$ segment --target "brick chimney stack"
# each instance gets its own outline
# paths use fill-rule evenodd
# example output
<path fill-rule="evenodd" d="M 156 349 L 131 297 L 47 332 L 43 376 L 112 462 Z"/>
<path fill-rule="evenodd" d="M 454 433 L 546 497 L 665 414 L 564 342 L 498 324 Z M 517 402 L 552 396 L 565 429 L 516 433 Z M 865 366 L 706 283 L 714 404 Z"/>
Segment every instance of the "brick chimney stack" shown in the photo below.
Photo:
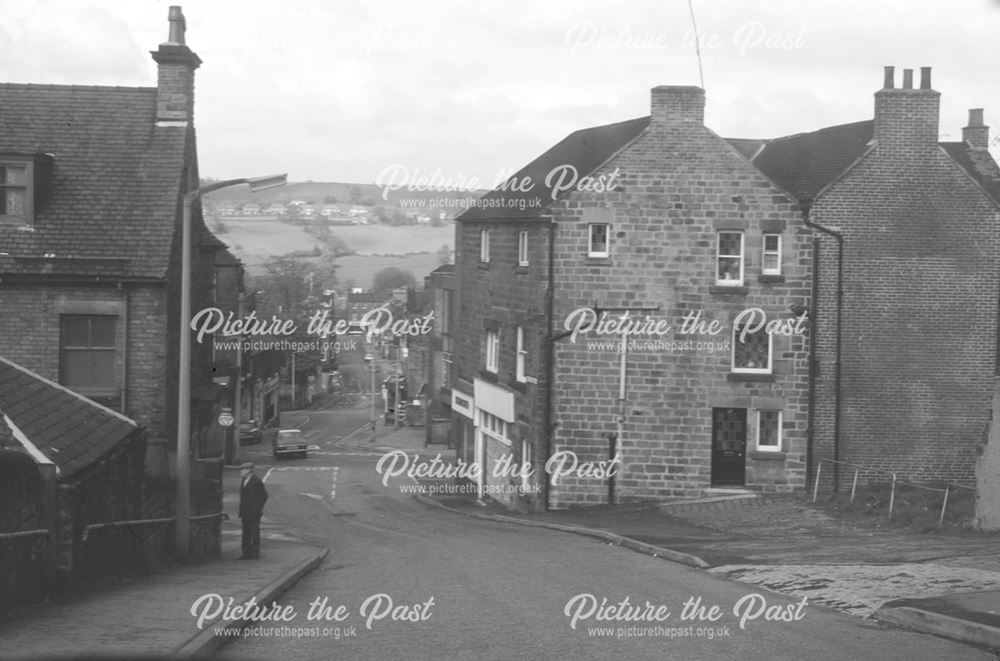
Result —
<path fill-rule="evenodd" d="M 704 126 L 705 94 L 703 88 L 692 86 L 658 86 L 651 89 L 651 126 L 674 124 L 672 125 L 688 124 Z"/>
<path fill-rule="evenodd" d="M 920 88 L 913 88 L 913 69 L 905 69 L 903 73 L 903 84 L 901 88 L 895 88 L 894 66 L 886 66 L 883 89 L 875 93 L 874 135 L 880 147 L 896 150 L 925 153 L 937 149 L 938 139 L 940 104 L 940 93 L 931 88 L 931 67 L 921 67 Z"/>
<path fill-rule="evenodd" d="M 158 68 L 156 120 L 158 126 L 189 126 L 193 119 L 194 107 L 194 72 L 201 64 L 201 59 L 185 45 L 186 23 L 180 6 L 170 6 L 168 15 L 169 33 L 167 42 L 160 44 L 158 50 L 150 52 Z"/>
<path fill-rule="evenodd" d="M 984 110 L 980 108 L 978 109 L 970 109 L 968 126 L 962 128 L 963 136 L 963 141 L 971 148 L 975 150 L 987 150 L 989 146 L 989 127 L 984 124 Z"/>

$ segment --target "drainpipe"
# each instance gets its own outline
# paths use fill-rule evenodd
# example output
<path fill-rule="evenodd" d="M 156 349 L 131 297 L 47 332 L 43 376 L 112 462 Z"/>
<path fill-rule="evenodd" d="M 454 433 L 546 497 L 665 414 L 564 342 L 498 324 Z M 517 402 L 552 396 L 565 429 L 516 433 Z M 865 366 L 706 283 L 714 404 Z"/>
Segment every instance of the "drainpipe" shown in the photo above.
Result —
<path fill-rule="evenodd" d="M 834 405 L 834 461 L 840 461 L 840 439 L 842 396 L 842 379 L 841 375 L 843 292 L 843 266 L 844 238 L 842 234 L 814 222 L 809 218 L 813 201 L 804 201 L 800 207 L 804 224 L 834 238 L 837 242 L 836 322 L 835 346 Z M 811 353 L 814 351 L 816 326 L 815 319 L 816 298 L 814 297 L 812 306 L 814 318 L 812 326 Z M 818 263 L 814 260 L 813 281 L 813 293 L 817 295 Z M 839 482 L 839 464 L 834 463 L 833 487 L 836 492 Z M 815 369 L 811 363 L 810 395 L 813 395 L 815 380 Z M 813 429 L 810 425 L 810 437 Z M 816 249 L 814 256 L 818 253 Z"/>
<path fill-rule="evenodd" d="M 122 323 L 123 328 L 122 333 L 122 362 L 120 380 L 121 384 L 120 401 L 120 409 L 123 415 L 129 416 L 127 409 L 128 399 L 127 395 L 128 389 L 128 363 L 129 341 L 129 317 L 130 295 L 123 282 L 118 282 L 117 287 L 121 295 L 123 304 Z"/>
<path fill-rule="evenodd" d="M 548 246 L 546 283 L 547 287 L 545 304 L 546 350 L 546 362 L 544 414 L 545 450 L 541 466 L 546 466 L 552 454 L 554 428 L 555 424 L 553 419 L 554 411 L 553 399 L 554 395 L 555 351 L 555 343 L 558 339 L 554 332 L 553 326 L 554 320 L 554 277 L 555 235 L 556 225 L 554 219 L 550 216 L 543 216 L 548 222 Z M 544 490 L 542 500 L 545 510 L 549 510 L 550 502 L 550 492 L 547 472 L 543 469 L 541 482 Z"/>
<path fill-rule="evenodd" d="M 815 385 L 816 375 L 816 341 L 818 329 L 816 303 L 818 299 L 818 277 L 814 271 L 811 281 L 811 289 L 809 317 L 810 323 L 810 341 L 808 375 L 807 434 L 806 489 L 813 482 L 812 466 L 814 453 L 813 449 L 815 436 L 814 429 L 816 393 Z M 812 264 L 818 264 L 820 256 L 820 240 L 817 236 L 812 239 Z"/>

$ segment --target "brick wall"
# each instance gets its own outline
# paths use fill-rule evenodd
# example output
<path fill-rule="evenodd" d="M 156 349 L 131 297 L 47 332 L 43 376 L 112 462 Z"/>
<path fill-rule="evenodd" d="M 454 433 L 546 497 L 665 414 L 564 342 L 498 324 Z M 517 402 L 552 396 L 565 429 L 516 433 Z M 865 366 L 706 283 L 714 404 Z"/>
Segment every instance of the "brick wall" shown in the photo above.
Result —
<path fill-rule="evenodd" d="M 125 415 L 135 420 L 155 435 L 164 434 L 165 412 L 164 370 L 170 371 L 165 364 L 166 331 L 164 322 L 165 308 L 164 288 L 160 287 L 127 287 L 123 290 L 108 286 L 52 286 L 9 283 L 0 286 L 0 293 L 5 309 L 18 312 L 0 317 L 0 354 L 52 381 L 60 382 L 60 355 L 61 313 L 113 314 L 118 317 L 116 336 L 120 348 L 127 340 L 128 352 L 119 351 L 117 363 L 118 387 L 125 389 Z"/>
<path fill-rule="evenodd" d="M 545 411 L 544 404 L 546 377 L 545 343 L 546 333 L 546 260 L 548 253 L 548 226 L 540 221 L 521 222 L 464 222 L 457 226 L 456 276 L 453 314 L 454 380 L 461 379 L 470 394 L 473 378 L 482 378 L 514 393 L 515 419 L 508 422 L 514 442 L 509 450 L 514 456 L 513 461 L 521 462 L 521 439 L 526 440 L 532 450 L 535 474 L 541 474 L 545 455 Z M 497 374 L 485 371 L 485 331 L 487 327 L 498 329 L 500 342 Z M 519 325 L 524 329 L 525 348 L 527 352 L 526 374 L 538 383 L 516 381 L 516 329 Z M 528 231 L 529 266 L 518 266 L 518 235 L 520 231 Z M 490 230 L 490 263 L 480 263 L 480 230 Z M 544 508 L 543 496 L 536 494 L 524 498 L 521 506 L 528 510 Z M 500 453 L 496 453 L 488 459 L 485 469 L 488 475 Z M 504 484 L 514 487 L 520 484 L 519 478 L 505 477 Z M 464 419 L 456 413 L 456 426 Z"/>
<path fill-rule="evenodd" d="M 875 470 L 893 470 L 914 480 L 973 480 L 977 444 L 982 443 L 989 419 L 994 378 L 1000 238 L 996 230 L 997 210 L 975 184 L 944 154 L 937 144 L 937 91 L 884 89 L 876 94 L 876 148 L 818 200 L 812 210 L 813 220 L 844 234 L 844 265 L 841 432 L 839 458 L 867 466 L 867 477 L 887 479 Z M 836 294 L 836 242 L 824 237 L 819 271 L 818 338 L 819 376 L 816 413 L 817 457 L 833 457 Z"/>

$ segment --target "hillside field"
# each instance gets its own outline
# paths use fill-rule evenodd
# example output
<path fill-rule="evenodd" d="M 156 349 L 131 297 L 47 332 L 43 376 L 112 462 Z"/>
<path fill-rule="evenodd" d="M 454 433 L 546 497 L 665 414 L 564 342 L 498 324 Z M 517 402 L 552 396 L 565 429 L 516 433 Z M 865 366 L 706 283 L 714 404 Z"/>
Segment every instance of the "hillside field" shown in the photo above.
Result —
<path fill-rule="evenodd" d="M 424 276 L 440 265 L 436 251 L 443 245 L 454 246 L 455 224 L 447 223 L 436 228 L 425 225 L 392 226 L 378 225 L 331 226 L 331 233 L 343 239 L 348 246 L 359 254 L 338 258 L 338 277 L 341 282 L 354 281 L 358 287 L 370 288 L 374 274 L 383 268 L 396 267 L 412 271 L 420 284 Z M 244 263 L 251 273 L 260 273 L 263 265 L 270 257 L 297 251 L 310 251 L 316 246 L 316 240 L 300 227 L 274 219 L 248 220 L 227 220 L 222 221 L 227 231 L 218 235 Z M 209 223 L 214 232 L 214 223 Z"/>

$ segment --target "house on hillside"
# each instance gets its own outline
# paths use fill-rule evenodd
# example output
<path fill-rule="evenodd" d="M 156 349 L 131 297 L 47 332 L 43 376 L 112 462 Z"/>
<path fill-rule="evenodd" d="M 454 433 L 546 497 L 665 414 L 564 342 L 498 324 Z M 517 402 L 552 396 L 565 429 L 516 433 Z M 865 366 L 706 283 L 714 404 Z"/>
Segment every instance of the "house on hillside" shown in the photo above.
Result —
<path fill-rule="evenodd" d="M 261 214 L 262 208 L 260 204 L 252 201 L 245 204 L 241 207 L 241 214 L 244 216 L 257 216 Z"/>
<path fill-rule="evenodd" d="M 876 95 L 875 120 L 772 140 L 722 139 L 704 126 L 704 91 L 693 87 L 654 87 L 649 117 L 574 132 L 512 177 L 531 186 L 501 186 L 457 219 L 456 320 L 451 406 L 459 456 L 480 466 L 479 491 L 513 507 L 536 509 L 753 490 L 765 492 L 798 491 L 810 485 L 821 459 L 835 459 L 863 464 L 867 478 L 889 469 L 920 479 L 968 479 L 989 417 L 996 354 L 997 264 L 1000 252 L 995 171 L 975 112 L 964 143 L 937 143 L 937 99 L 926 69 L 920 89 L 912 89 L 910 72 L 900 90 L 888 82 Z M 968 344 L 947 334 L 948 325 L 970 330 Z M 507 456 L 528 471 L 496 471 Z M 970 276 L 983 287 L 968 291 Z"/>
<path fill-rule="evenodd" d="M 4 204 L 0 209 L 0 355 L 43 378 L 62 385 L 134 421 L 148 435 L 147 470 L 155 477 L 169 479 L 168 468 L 175 465 L 180 324 L 181 212 L 184 194 L 199 187 L 193 114 L 194 73 L 202 61 L 184 42 L 184 19 L 177 7 L 170 10 L 170 38 L 151 54 L 158 67 L 157 87 L 141 88 L 0 84 L 0 167 Z M 213 512 L 221 507 L 221 451 L 215 421 L 222 402 L 221 388 L 213 382 L 212 343 L 194 343 L 192 349 L 191 428 L 204 454 L 195 455 L 193 475 L 204 477 L 204 497 L 214 501 Z M 215 256 L 226 247 L 206 229 L 198 206 L 193 213 L 192 312 L 211 305 Z M 204 519 L 192 524 L 192 554 L 213 555 L 219 550 L 219 520 Z"/>

